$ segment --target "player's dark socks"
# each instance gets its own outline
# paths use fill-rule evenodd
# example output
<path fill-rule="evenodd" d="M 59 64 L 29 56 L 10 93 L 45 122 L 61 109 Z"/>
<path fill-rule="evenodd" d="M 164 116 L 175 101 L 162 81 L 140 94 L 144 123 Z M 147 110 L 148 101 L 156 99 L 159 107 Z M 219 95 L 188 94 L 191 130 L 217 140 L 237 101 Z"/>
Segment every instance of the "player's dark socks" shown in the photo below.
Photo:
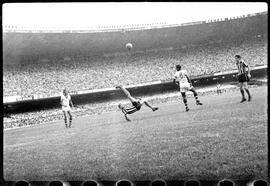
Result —
<path fill-rule="evenodd" d="M 245 97 L 244 90 L 242 88 L 240 91 L 243 99 L 245 99 Z"/>
<path fill-rule="evenodd" d="M 151 110 L 153 110 L 153 112 L 159 109 L 157 108 L 159 107 L 155 107 Z"/>
<path fill-rule="evenodd" d="M 196 98 L 198 94 L 197 93 L 194 88 L 190 90 L 193 92 L 195 98 L 198 99 Z"/>
<path fill-rule="evenodd" d="M 243 97 L 240 103 L 242 103 L 246 101 L 246 99 L 247 98 Z"/>
<path fill-rule="evenodd" d="M 250 93 L 248 89 L 245 89 L 246 93 L 247 91 L 248 96 L 248 100 L 251 101 L 251 97 Z"/>
<path fill-rule="evenodd" d="M 67 120 L 65 116 L 64 122 L 67 129 L 68 127 Z"/>
<path fill-rule="evenodd" d="M 185 98 L 184 97 L 183 101 L 185 105 L 186 109 L 186 111 L 190 111 L 189 110 L 187 103 L 187 99 Z"/>

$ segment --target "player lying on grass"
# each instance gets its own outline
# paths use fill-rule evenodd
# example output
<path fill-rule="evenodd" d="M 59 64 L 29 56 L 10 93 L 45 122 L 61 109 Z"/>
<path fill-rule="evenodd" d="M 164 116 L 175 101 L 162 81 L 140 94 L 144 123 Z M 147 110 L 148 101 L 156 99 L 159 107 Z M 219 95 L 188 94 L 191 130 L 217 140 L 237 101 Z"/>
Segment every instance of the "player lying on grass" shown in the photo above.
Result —
<path fill-rule="evenodd" d="M 61 101 L 62 109 L 64 116 L 64 120 L 66 128 L 70 128 L 71 126 L 72 120 L 71 109 L 70 104 L 73 108 L 74 107 L 72 102 L 71 97 L 66 88 L 65 90 L 64 88 L 63 93 L 61 96 Z M 69 116 L 69 126 L 67 123 L 67 116 Z"/>
<path fill-rule="evenodd" d="M 202 105 L 198 98 L 198 95 L 195 89 L 192 85 L 191 81 L 188 75 L 186 70 L 181 70 L 181 65 L 176 65 L 176 72 L 174 76 L 173 82 L 178 85 L 179 85 L 181 94 L 183 98 L 183 101 L 185 105 L 186 109 L 186 111 L 189 111 L 188 105 L 187 104 L 186 91 L 192 91 L 196 100 L 196 104 L 198 105 Z"/>
<path fill-rule="evenodd" d="M 127 97 L 131 102 L 133 106 L 129 108 L 127 108 L 123 107 L 120 103 L 118 106 L 122 111 L 124 114 L 127 121 L 131 121 L 130 120 L 127 115 L 130 114 L 132 114 L 140 110 L 142 105 L 144 104 L 150 108 L 151 108 L 153 112 L 154 111 L 158 110 L 158 107 L 152 107 L 149 103 L 144 100 L 140 98 L 135 98 L 131 96 L 130 92 L 121 86 L 117 86 L 116 88 L 118 88 L 122 90 Z"/>

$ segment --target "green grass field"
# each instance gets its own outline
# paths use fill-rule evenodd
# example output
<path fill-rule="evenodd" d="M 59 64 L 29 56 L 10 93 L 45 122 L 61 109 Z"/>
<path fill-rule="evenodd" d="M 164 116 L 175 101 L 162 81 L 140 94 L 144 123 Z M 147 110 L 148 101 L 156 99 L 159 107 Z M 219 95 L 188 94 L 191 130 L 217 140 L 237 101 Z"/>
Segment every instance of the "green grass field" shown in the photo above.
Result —
<path fill-rule="evenodd" d="M 192 178 L 218 180 L 225 178 L 236 179 L 244 179 L 267 178 L 267 94 L 267 86 L 250 89 L 253 96 L 252 102 L 239 103 L 241 97 L 239 92 L 227 92 L 220 96 L 214 95 L 200 96 L 204 106 L 196 106 L 193 98 L 187 99 L 191 110 L 186 113 L 182 101 L 178 102 L 158 104 L 160 108 L 157 112 L 153 112 L 144 106 L 141 111 L 131 116 L 132 122 L 126 122 L 121 112 L 116 108 L 115 112 L 111 112 L 98 115 L 76 118 L 71 129 L 65 129 L 63 121 L 8 130 L 4 130 L 4 180 L 70 180 L 85 180 L 89 179 L 102 180 L 117 180 L 121 179 L 140 180 L 153 180 L 157 178 L 168 180 L 174 180 Z"/>

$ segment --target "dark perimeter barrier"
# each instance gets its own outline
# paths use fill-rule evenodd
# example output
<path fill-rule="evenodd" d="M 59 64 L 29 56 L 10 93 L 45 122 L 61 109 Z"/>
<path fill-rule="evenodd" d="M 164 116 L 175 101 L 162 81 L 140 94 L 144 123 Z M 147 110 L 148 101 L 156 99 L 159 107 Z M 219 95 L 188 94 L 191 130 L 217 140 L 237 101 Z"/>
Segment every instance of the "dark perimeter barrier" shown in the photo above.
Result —
<path fill-rule="evenodd" d="M 56 108 L 60 108 L 60 96 L 51 97 L 38 99 L 23 100 L 10 102 L 4 102 L 3 106 L 4 114 L 21 113 L 33 111 L 37 111 Z M 109 88 L 107 89 L 94 90 L 84 91 L 79 91 L 76 93 L 71 95 L 74 105 L 79 105 L 93 103 L 98 103 L 105 102 L 113 100 L 117 100 L 125 98 L 125 95 L 119 90 L 115 88 Z M 132 95 L 136 97 L 153 95 L 176 91 L 180 88 L 171 81 L 158 81 L 156 82 L 143 84 L 132 86 L 126 86 L 127 90 L 129 90 Z M 196 87 L 203 87 L 211 85 L 215 85 L 218 81 L 219 83 L 234 82 L 238 83 L 237 73 L 236 69 L 233 71 L 223 72 L 207 75 L 201 76 L 191 77 L 192 84 Z M 252 78 L 260 78 L 267 77 L 267 66 L 259 66 L 252 69 L 251 74 Z"/>

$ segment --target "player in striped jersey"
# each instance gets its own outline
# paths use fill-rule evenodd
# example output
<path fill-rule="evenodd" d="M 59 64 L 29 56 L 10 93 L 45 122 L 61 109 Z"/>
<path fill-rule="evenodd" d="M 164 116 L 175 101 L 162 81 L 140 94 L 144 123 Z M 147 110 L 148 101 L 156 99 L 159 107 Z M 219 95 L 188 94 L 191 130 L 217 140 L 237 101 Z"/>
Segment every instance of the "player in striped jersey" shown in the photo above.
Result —
<path fill-rule="evenodd" d="M 142 105 L 144 104 L 150 108 L 151 108 L 153 112 L 154 111 L 158 110 L 158 107 L 152 107 L 149 103 L 144 100 L 140 98 L 136 98 L 132 97 L 129 91 L 122 86 L 118 86 L 115 88 L 118 88 L 122 90 L 123 92 L 128 98 L 131 102 L 133 106 L 129 108 L 127 108 L 123 107 L 120 103 L 118 106 L 122 111 L 123 112 L 125 117 L 127 121 L 131 121 L 128 117 L 127 115 L 130 114 L 132 114 L 140 110 Z"/>
<path fill-rule="evenodd" d="M 64 120 L 66 128 L 70 128 L 71 126 L 72 120 L 71 109 L 70 104 L 73 108 L 73 105 L 70 94 L 68 92 L 66 88 L 65 90 L 64 88 L 63 93 L 61 96 L 61 101 L 62 109 L 64 116 Z M 67 115 L 69 115 L 69 126 L 67 123 Z"/>
<path fill-rule="evenodd" d="M 186 109 L 186 111 L 190 111 L 189 110 L 187 103 L 186 95 L 186 91 L 192 91 L 194 95 L 196 102 L 197 105 L 204 105 L 199 101 L 198 96 L 198 95 L 194 87 L 192 86 L 191 81 L 188 75 L 186 70 L 181 70 L 181 65 L 176 65 L 176 72 L 174 76 L 173 82 L 178 85 L 179 85 L 180 91 L 183 98 L 183 101 L 185 105 Z"/>
<path fill-rule="evenodd" d="M 247 100 L 245 97 L 245 90 L 248 96 L 248 101 L 251 101 L 251 96 L 249 91 L 247 82 L 249 82 L 251 77 L 250 72 L 250 70 L 247 64 L 242 60 L 240 55 L 235 55 L 236 64 L 238 69 L 238 74 L 240 90 L 242 97 L 242 99 L 240 103 L 242 103 Z"/>

